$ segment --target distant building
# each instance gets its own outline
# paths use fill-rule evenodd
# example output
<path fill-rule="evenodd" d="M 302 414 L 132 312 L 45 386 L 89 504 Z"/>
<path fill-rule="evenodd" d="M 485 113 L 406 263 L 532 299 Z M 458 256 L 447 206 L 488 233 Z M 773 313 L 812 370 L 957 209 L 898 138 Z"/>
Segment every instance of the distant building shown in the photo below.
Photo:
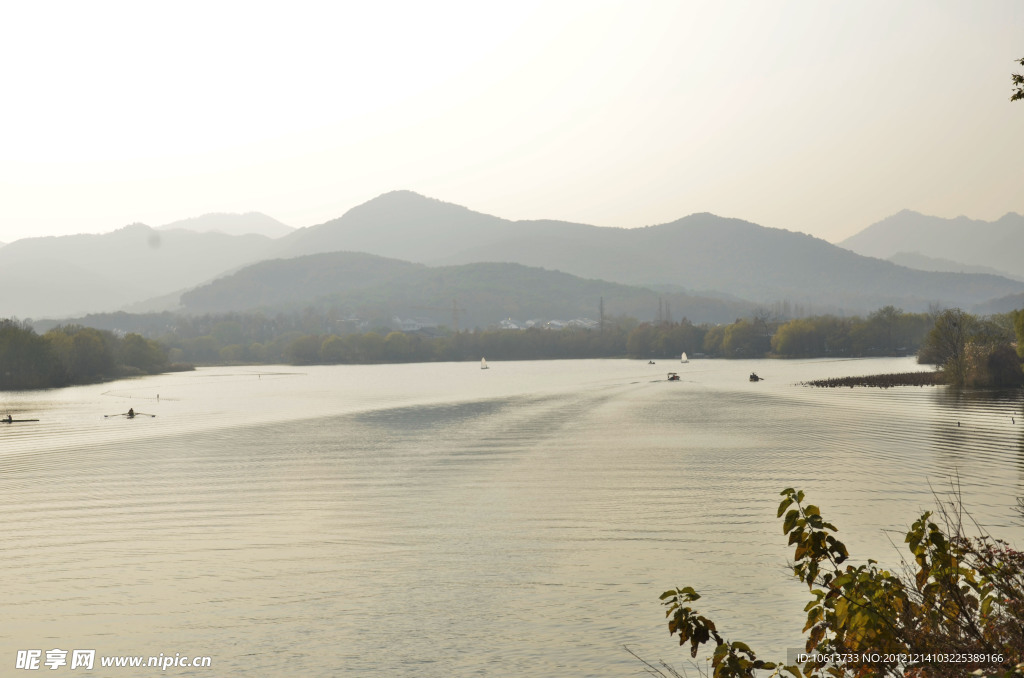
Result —
<path fill-rule="evenodd" d="M 394 327 L 399 330 L 405 332 L 415 332 L 424 329 L 438 327 L 435 322 L 426 318 L 401 318 L 397 316 L 393 316 L 392 321 Z"/>

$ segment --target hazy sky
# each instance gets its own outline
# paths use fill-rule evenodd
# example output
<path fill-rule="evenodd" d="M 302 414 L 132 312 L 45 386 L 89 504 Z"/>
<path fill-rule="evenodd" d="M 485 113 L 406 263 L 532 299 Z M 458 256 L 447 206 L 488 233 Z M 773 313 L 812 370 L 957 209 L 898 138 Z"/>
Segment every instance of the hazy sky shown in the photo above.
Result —
<path fill-rule="evenodd" d="M 9 2 L 0 16 L 0 242 L 31 236 L 110 231 L 136 221 L 155 226 L 206 213 L 260 211 L 296 227 L 322 223 L 382 193 L 401 188 L 511 219 L 551 218 L 609 226 L 633 227 L 667 222 L 695 212 L 711 212 L 838 241 L 904 208 L 945 217 L 997 218 L 1009 211 L 1024 212 L 1024 102 L 1009 102 L 1015 60 L 1024 57 L 1024 1 L 867 1 L 729 2 L 637 1 L 223 2 Z"/>

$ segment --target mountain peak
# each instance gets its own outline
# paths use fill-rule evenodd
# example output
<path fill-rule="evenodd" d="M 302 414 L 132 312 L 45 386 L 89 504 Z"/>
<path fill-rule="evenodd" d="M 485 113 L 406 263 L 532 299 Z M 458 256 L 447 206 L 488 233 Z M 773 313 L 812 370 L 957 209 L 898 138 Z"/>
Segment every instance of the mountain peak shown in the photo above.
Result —
<path fill-rule="evenodd" d="M 838 244 L 862 255 L 886 259 L 902 252 L 916 252 L 928 258 L 944 260 L 973 268 L 982 266 L 1009 273 L 1014 276 L 1024 276 L 1024 270 L 1019 259 L 1017 245 L 1024 236 L 1024 219 L 1012 212 L 993 222 L 975 219 L 962 215 L 952 218 L 925 215 L 909 210 L 904 210 L 868 227 Z"/>
<path fill-rule="evenodd" d="M 257 212 L 248 212 L 243 214 L 235 213 L 209 213 L 160 226 L 157 230 L 163 231 L 176 230 L 186 230 L 200 233 L 215 232 L 230 235 L 259 235 L 271 238 L 277 238 L 290 234 L 294 229 L 264 214 Z"/>
<path fill-rule="evenodd" d="M 434 211 L 446 211 L 464 213 L 474 213 L 469 208 L 422 195 L 410 190 L 394 190 L 380 195 L 351 209 L 340 218 L 345 220 L 349 215 L 370 212 L 378 214 L 389 211 L 398 211 L 411 214 L 415 211 L 429 210 Z"/>

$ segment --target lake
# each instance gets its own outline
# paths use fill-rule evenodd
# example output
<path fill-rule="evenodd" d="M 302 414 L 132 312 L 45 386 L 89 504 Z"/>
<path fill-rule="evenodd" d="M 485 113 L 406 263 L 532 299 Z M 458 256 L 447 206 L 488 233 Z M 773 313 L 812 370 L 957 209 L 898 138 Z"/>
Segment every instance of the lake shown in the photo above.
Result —
<path fill-rule="evenodd" d="M 0 555 L 5 587 L 0 662 L 12 662 L 22 649 L 96 649 L 97 655 L 210 656 L 212 668 L 170 668 L 164 673 L 182 676 L 634 676 L 641 667 L 622 647 L 684 667 L 689 656 L 668 633 L 658 596 L 668 588 L 691 585 L 704 596 L 697 605 L 728 639 L 749 642 L 765 659 L 785 659 L 786 648 L 801 647 L 806 591 L 786 566 L 791 555 L 775 513 L 781 489 L 798 486 L 838 528 L 853 557 L 898 565 L 902 533 L 956 479 L 966 506 L 990 531 L 1021 546 L 1024 528 L 1013 506 L 1024 493 L 1024 398 L 1021 391 L 960 392 L 934 387 L 819 389 L 799 384 L 814 379 L 925 369 L 907 359 L 647 362 L 622 360 L 538 361 L 409 365 L 215 368 L 56 390 L 0 394 L 0 412 L 41 421 L 0 426 Z M 153 675 L 142 670 L 108 669 L 112 675 Z M 153 417 L 122 418 L 129 407 Z"/>

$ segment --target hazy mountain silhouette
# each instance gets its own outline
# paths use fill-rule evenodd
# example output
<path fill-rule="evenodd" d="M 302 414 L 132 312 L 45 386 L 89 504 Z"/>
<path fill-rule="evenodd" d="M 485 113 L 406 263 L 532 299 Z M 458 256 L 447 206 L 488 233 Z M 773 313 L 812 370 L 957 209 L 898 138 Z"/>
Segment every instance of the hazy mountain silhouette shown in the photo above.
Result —
<path fill-rule="evenodd" d="M 1020 293 L 1003 297 L 979 304 L 973 307 L 972 311 L 979 314 L 987 315 L 1007 313 L 1021 309 L 1024 309 L 1024 293 Z"/>
<path fill-rule="evenodd" d="M 947 259 L 928 257 L 917 252 L 899 252 L 886 258 L 895 264 L 918 270 L 961 273 L 974 273 L 1003 276 L 1021 281 L 1023 278 L 988 266 L 967 264 Z"/>
<path fill-rule="evenodd" d="M 261 213 L 250 212 L 245 214 L 227 213 L 213 213 L 174 222 L 158 227 L 157 230 L 163 231 L 181 229 L 200 233 L 215 232 L 230 235 L 247 235 L 252 234 L 261 235 L 271 238 L 279 238 L 292 233 L 295 229 Z"/>
<path fill-rule="evenodd" d="M 1024 290 L 1023 284 L 996 276 L 915 271 L 883 260 L 862 256 L 812 236 L 707 214 L 695 214 L 668 224 L 632 229 L 606 228 L 554 221 L 510 221 L 399 190 L 378 197 L 325 224 L 299 230 L 275 243 L 279 256 L 336 250 L 360 251 L 432 265 L 483 262 L 505 262 L 560 271 L 578 276 L 642 286 L 675 285 L 689 290 L 716 291 L 761 303 L 787 300 L 825 310 L 863 312 L 891 304 L 909 311 L 924 310 L 932 303 L 965 306 Z"/>
<path fill-rule="evenodd" d="M 651 319 L 659 307 L 659 298 L 668 304 L 675 320 L 685 316 L 695 321 L 730 322 L 752 310 L 752 303 L 695 297 L 678 293 L 661 294 L 648 289 L 597 280 L 586 280 L 564 273 L 505 263 L 482 263 L 433 267 L 361 253 L 339 252 L 261 262 L 181 295 L 186 311 L 198 313 L 261 309 L 268 312 L 310 306 L 332 307 L 340 311 L 368 317 L 426 317 L 450 326 L 453 300 L 462 311 L 462 327 L 487 326 L 509 317 L 524 321 L 535 317 L 567 320 L 578 317 L 598 318 L 602 297 L 606 314 Z"/>
<path fill-rule="evenodd" d="M 123 305 L 197 285 L 238 266 L 262 259 L 273 241 L 260 235 L 232 236 L 216 233 L 198 233 L 182 230 L 158 231 L 140 223 L 105 234 L 20 239 L 0 249 L 0 285 L 9 292 L 0 296 L 0 317 L 15 315 L 26 317 L 63 316 L 87 312 L 117 309 Z"/>
<path fill-rule="evenodd" d="M 539 232 L 527 222 L 515 222 L 472 211 L 464 207 L 425 197 L 409 191 L 393 191 L 351 209 L 341 217 L 317 226 L 297 230 L 276 243 L 276 253 L 282 257 L 337 251 L 369 252 L 381 256 L 428 264 L 440 263 L 455 252 L 470 248 L 489 248 L 524 231 Z M 577 225 L 572 233 L 584 238 L 596 229 L 591 226 Z"/>
<path fill-rule="evenodd" d="M 351 209 L 339 218 L 314 227 L 298 229 L 275 240 L 262 235 L 234 235 L 186 230 L 187 223 L 204 229 L 230 223 L 269 224 L 263 215 L 208 215 L 157 230 L 137 223 L 108 234 L 23 239 L 0 248 L 0 285 L 11 293 L 0 295 L 0 316 L 42 317 L 115 310 L 127 306 L 155 311 L 171 307 L 176 294 L 261 260 L 341 251 L 360 252 L 430 266 L 503 263 L 555 271 L 583 278 L 716 299 L 728 305 L 743 300 L 764 305 L 785 301 L 802 306 L 805 312 L 865 313 L 890 304 L 908 311 L 922 311 L 932 304 L 967 307 L 1024 292 L 1024 283 L 993 275 L 920 271 L 856 253 L 811 236 L 708 214 L 695 214 L 667 224 L 632 229 L 599 227 L 558 221 L 511 221 L 405 191 L 394 191 Z M 956 230 L 964 251 L 984 240 L 987 252 L 997 251 L 979 264 L 1024 274 L 1019 255 L 1021 217 L 1012 213 L 994 224 L 985 238 L 963 236 L 963 229 Z M 932 222 L 932 218 L 905 212 L 890 218 L 891 224 Z M 887 231 L 883 222 L 846 241 L 867 240 Z M 350 279 L 341 286 L 349 290 L 370 289 Z M 901 245 L 893 252 L 871 250 L 885 256 L 912 249 Z M 925 251 L 926 256 L 965 260 Z M 953 225 L 986 224 L 965 219 Z M 523 308 L 523 315 L 543 315 Z"/>
<path fill-rule="evenodd" d="M 131 300 L 132 296 L 122 283 L 94 271 L 88 270 L 66 260 L 35 258 L 28 260 L 13 259 L 0 261 L 0 317 L 38 318 L 45 315 L 62 316 L 76 316 L 101 307 L 116 307 Z"/>
<path fill-rule="evenodd" d="M 887 259 L 900 252 L 915 252 L 927 257 L 949 260 L 969 265 L 989 267 L 1019 277 L 1024 277 L 1024 257 L 1020 256 L 1024 235 L 1024 216 L 1010 212 L 994 222 L 973 220 L 963 216 L 952 219 L 929 216 L 908 210 L 904 210 L 867 228 L 839 243 L 840 246 L 863 255 Z"/>

